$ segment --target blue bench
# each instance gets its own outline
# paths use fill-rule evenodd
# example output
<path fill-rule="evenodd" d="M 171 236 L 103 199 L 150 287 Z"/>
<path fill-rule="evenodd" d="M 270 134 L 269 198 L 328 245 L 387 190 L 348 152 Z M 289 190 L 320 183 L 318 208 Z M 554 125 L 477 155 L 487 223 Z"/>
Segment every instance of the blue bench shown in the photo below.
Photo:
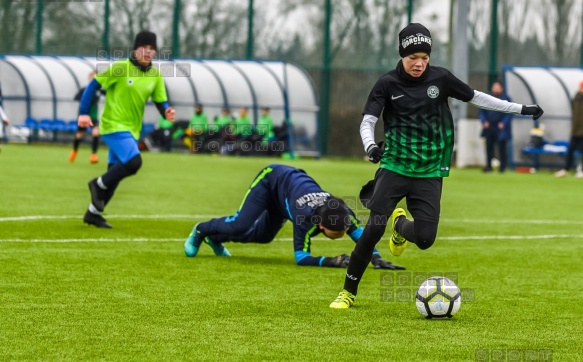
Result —
<path fill-rule="evenodd" d="M 38 139 L 39 122 L 34 118 L 30 117 L 27 117 L 24 124 L 24 127 L 28 128 L 30 131 L 28 139 L 28 143 L 30 143 Z"/>
<path fill-rule="evenodd" d="M 526 147 L 522 148 L 522 153 L 533 161 L 533 167 L 538 170 L 541 166 L 540 159 L 541 155 L 555 155 L 561 157 L 562 160 L 567 154 L 569 143 L 568 141 L 561 140 L 550 143 L 546 141 L 542 147 Z M 578 155 L 580 154 L 577 150 L 574 155 Z M 560 165 L 557 167 L 561 167 L 564 165 Z"/>

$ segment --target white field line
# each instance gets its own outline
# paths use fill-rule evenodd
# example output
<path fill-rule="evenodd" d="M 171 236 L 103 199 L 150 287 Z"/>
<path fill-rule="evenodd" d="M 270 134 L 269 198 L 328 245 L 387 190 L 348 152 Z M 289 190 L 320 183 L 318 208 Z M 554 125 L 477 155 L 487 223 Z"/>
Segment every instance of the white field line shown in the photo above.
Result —
<path fill-rule="evenodd" d="M 0 242 L 44 243 L 63 243 L 86 242 L 174 242 L 183 241 L 184 238 L 85 238 L 83 239 L 0 239 Z M 565 238 L 583 238 L 583 235 L 557 234 L 549 234 L 545 235 L 487 235 L 438 237 L 438 240 L 517 240 L 540 239 Z M 502 220 L 472 219 L 442 219 L 441 222 L 448 223 L 487 223 L 510 224 L 564 224 L 583 225 L 583 220 L 510 220 L 506 219 Z M 108 218 L 119 219 L 207 219 L 218 217 L 217 215 L 186 215 L 182 214 L 170 215 L 107 215 Z M 33 215 L 29 216 L 0 217 L 0 222 L 21 221 L 52 220 L 75 219 L 80 219 L 80 215 Z M 292 238 L 276 238 L 275 241 L 292 241 Z M 326 238 L 314 238 L 314 240 L 330 240 Z"/>
<path fill-rule="evenodd" d="M 191 220 L 200 219 L 208 219 L 220 217 L 216 215 L 171 215 L 165 214 L 167 215 L 104 215 L 108 218 L 119 219 L 193 219 Z M 4 217 L 0 217 L 0 222 L 19 221 L 53 220 L 72 219 L 77 219 L 81 220 L 84 215 L 80 214 L 78 215 L 34 215 L 26 216 Z"/>
<path fill-rule="evenodd" d="M 87 238 L 83 239 L 79 238 L 74 238 L 72 239 L 0 239 L 0 243 L 71 243 L 94 242 L 111 242 L 115 243 L 122 242 L 183 242 L 185 238 Z M 454 241 L 457 240 L 523 240 L 546 239 L 566 238 L 583 239 L 583 234 L 576 235 L 564 234 L 550 234 L 548 235 L 529 235 L 519 236 L 515 235 L 505 236 L 500 235 L 472 236 L 462 236 L 440 237 L 437 239 L 443 241 L 448 240 Z M 275 238 L 274 241 L 292 241 L 294 238 Z M 318 238 L 313 238 L 313 240 L 331 241 L 327 238 L 320 237 Z"/>
<path fill-rule="evenodd" d="M 512 220 L 508 219 L 497 220 L 489 219 L 450 219 L 446 218 L 439 221 L 443 223 L 484 223 L 507 224 L 540 224 L 583 225 L 583 220 L 551 220 L 521 219 L 516 219 Z M 104 215 L 109 219 L 181 219 L 189 219 L 193 220 L 204 219 L 209 219 L 224 216 L 226 215 L 194 215 L 178 214 L 172 215 L 166 214 L 164 215 Z M 82 214 L 77 215 L 34 215 L 26 216 L 0 217 L 0 222 L 21 221 L 50 220 L 75 219 L 82 219 Z"/>

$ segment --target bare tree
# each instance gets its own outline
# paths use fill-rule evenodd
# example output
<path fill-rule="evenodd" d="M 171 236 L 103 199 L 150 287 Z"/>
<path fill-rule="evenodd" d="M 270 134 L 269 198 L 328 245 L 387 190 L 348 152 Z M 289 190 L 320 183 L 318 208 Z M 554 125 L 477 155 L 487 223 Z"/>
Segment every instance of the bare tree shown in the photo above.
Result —
<path fill-rule="evenodd" d="M 3 24 L 0 28 L 0 52 L 5 53 L 25 53 L 34 52 L 34 46 L 35 42 L 34 38 L 36 29 L 36 3 L 32 2 L 18 2 L 10 0 L 0 0 L 0 24 Z"/>
<path fill-rule="evenodd" d="M 542 2 L 542 13 L 546 15 L 542 17 L 545 30 L 545 42 L 548 47 L 553 50 L 550 58 L 555 62 L 560 63 L 564 62 L 569 55 L 573 58 L 572 46 L 573 34 L 569 35 L 569 29 L 571 22 L 567 20 L 573 12 L 574 8 L 574 0 L 556 0 L 548 1 Z M 574 24 L 581 23 L 575 18 Z"/>
<path fill-rule="evenodd" d="M 208 1 L 204 0 L 195 0 L 183 5 L 180 21 L 180 27 L 182 50 L 183 56 L 217 58 L 239 58 L 243 56 L 246 37 L 246 2 L 236 2 L 225 0 Z"/>
<path fill-rule="evenodd" d="M 135 35 L 140 31 L 145 30 L 153 31 L 159 36 L 161 44 L 169 42 L 171 34 L 172 13 L 174 0 L 112 0 L 110 20 L 110 44 L 117 46 L 132 46 Z"/>
<path fill-rule="evenodd" d="M 48 54 L 61 54 L 92 55 L 96 55 L 96 49 L 102 45 L 103 20 L 103 3 L 84 2 L 80 3 L 68 2 L 54 2 L 45 4 L 43 18 L 43 53 Z"/>

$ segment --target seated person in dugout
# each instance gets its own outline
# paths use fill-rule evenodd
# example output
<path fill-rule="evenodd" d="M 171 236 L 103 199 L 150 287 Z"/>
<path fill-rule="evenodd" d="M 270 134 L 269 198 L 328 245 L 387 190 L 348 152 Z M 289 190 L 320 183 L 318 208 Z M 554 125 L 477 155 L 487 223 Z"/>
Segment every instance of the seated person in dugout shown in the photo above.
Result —
<path fill-rule="evenodd" d="M 203 142 L 208 130 L 208 119 L 207 115 L 203 112 L 203 108 L 202 104 L 197 103 L 194 108 L 194 113 L 189 122 L 189 125 L 185 132 L 184 142 L 187 147 L 193 152 L 197 152 L 197 146 Z"/>
<path fill-rule="evenodd" d="M 265 143 L 275 140 L 275 135 L 274 131 L 273 120 L 270 114 L 270 107 L 262 107 L 261 110 L 261 116 L 258 120 L 256 128 L 256 132 L 263 136 L 262 141 Z"/>
<path fill-rule="evenodd" d="M 252 134 L 253 126 L 250 118 L 248 114 L 248 107 L 241 107 L 239 116 L 234 122 L 234 133 L 237 139 L 243 139 Z"/>
<path fill-rule="evenodd" d="M 213 124 L 209 124 L 207 137 L 205 138 L 205 142 L 215 141 L 221 143 L 228 141 L 235 141 L 234 128 L 234 119 L 231 113 L 229 108 L 225 107 L 221 109 L 221 114 L 215 117 Z"/>

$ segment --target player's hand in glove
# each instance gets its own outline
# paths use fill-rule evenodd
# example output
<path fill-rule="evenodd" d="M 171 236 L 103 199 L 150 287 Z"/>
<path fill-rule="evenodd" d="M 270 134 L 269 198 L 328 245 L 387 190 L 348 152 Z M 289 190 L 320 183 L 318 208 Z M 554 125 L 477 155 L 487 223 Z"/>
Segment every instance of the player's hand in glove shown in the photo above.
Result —
<path fill-rule="evenodd" d="M 370 145 L 367 150 L 367 154 L 370 162 L 377 164 L 381 159 L 383 155 L 383 152 L 378 145 L 374 144 L 375 145 Z"/>
<path fill-rule="evenodd" d="M 389 261 L 381 258 L 379 254 L 373 254 L 371 261 L 375 269 L 379 269 L 400 270 L 404 270 L 407 269 L 403 266 L 393 264 Z"/>
<path fill-rule="evenodd" d="M 322 266 L 331 267 L 336 267 L 347 268 L 349 263 L 350 258 L 351 257 L 345 254 L 343 254 L 335 257 L 325 257 L 322 263 Z"/>
<path fill-rule="evenodd" d="M 544 113 L 543 109 L 538 105 L 523 105 L 522 107 L 521 114 L 524 115 L 533 115 L 532 120 L 536 120 L 541 117 Z"/>

